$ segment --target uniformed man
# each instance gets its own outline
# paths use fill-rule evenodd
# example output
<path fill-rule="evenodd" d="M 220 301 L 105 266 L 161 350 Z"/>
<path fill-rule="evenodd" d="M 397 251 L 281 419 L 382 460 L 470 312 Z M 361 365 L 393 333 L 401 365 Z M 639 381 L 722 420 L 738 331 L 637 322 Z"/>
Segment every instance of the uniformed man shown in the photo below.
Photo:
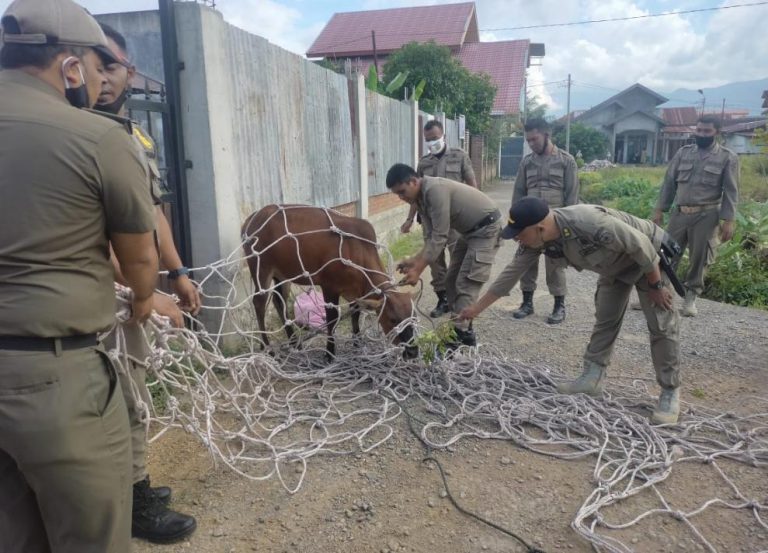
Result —
<path fill-rule="evenodd" d="M 416 207 L 426 231 L 428 238 L 422 251 L 417 255 L 400 263 L 397 268 L 405 274 L 404 283 L 415 285 L 425 268 L 436 259 L 445 246 L 453 230 L 458 236 L 446 275 L 446 289 L 448 300 L 456 313 L 475 301 L 483 285 L 490 277 L 491 267 L 500 244 L 500 214 L 494 201 L 481 191 L 458 182 L 437 177 L 420 177 L 409 165 L 395 163 L 387 173 L 386 186 L 402 200 Z M 476 337 L 470 323 L 456 320 L 457 344 L 476 346 Z"/>
<path fill-rule="evenodd" d="M 154 220 L 145 167 L 125 126 L 77 108 L 92 106 L 104 84 L 102 60 L 114 62 L 99 24 L 72 0 L 15 0 L 2 17 L 3 46 L 0 52 L 0 215 L 0 475 L 0 552 L 126 553 L 130 550 L 131 466 L 130 437 L 126 407 L 116 374 L 96 336 L 113 324 L 115 309 L 114 278 L 108 254 L 110 241 L 133 293 L 133 320 L 144 321 L 151 315 L 158 264 L 153 238 Z"/>
<path fill-rule="evenodd" d="M 679 415 L 679 315 L 674 307 L 668 281 L 660 272 L 658 251 L 666 237 L 664 231 L 652 222 L 634 217 L 626 213 L 594 205 L 579 205 L 551 209 L 540 198 L 526 197 L 511 206 L 508 224 L 502 233 L 503 239 L 516 239 L 523 247 L 517 255 L 533 258 L 543 252 L 563 265 L 569 264 L 578 270 L 590 270 L 600 275 L 595 296 L 596 320 L 584 358 L 584 372 L 576 381 L 558 384 L 560 393 L 585 393 L 596 396 L 602 393 L 604 378 L 625 313 L 630 293 L 633 287 L 637 290 L 650 333 L 651 353 L 658 383 L 662 388 L 658 405 L 650 419 L 656 424 L 676 423 Z M 522 276 L 526 265 L 513 262 L 507 266 L 479 301 L 461 312 L 460 318 L 471 320 L 499 298 L 508 294 Z"/>
<path fill-rule="evenodd" d="M 140 326 L 132 323 L 121 325 L 125 341 L 126 364 L 130 373 L 119 372 L 131 425 L 133 464 L 133 486 L 132 535 L 156 543 L 166 543 L 183 539 L 194 532 L 196 525 L 194 517 L 171 510 L 167 507 L 172 491 L 166 487 L 151 488 L 146 465 L 147 433 L 135 394 L 146 404 L 152 403 L 146 383 L 146 368 L 151 352 Z M 199 292 L 191 281 L 175 247 L 170 226 L 161 208 L 160 174 L 156 162 L 157 153 L 153 139 L 136 123 L 132 123 L 132 129 L 136 145 L 146 159 L 150 180 L 149 184 L 155 204 L 158 245 L 161 268 L 169 270 L 171 287 L 178 296 L 185 311 L 197 313 L 200 307 Z M 128 60 L 126 39 L 112 27 L 101 24 L 110 48 L 118 61 L 105 66 L 106 81 L 95 109 L 121 118 L 126 115 L 125 103 L 131 90 L 136 67 Z M 169 316 L 175 326 L 183 326 L 183 317 L 177 306 L 166 296 L 155 293 L 155 309 L 158 313 Z M 104 343 L 110 350 L 116 347 L 116 336 L 114 332 Z M 116 279 L 125 285 L 120 266 L 116 266 Z"/>
<path fill-rule="evenodd" d="M 720 131 L 720 120 L 712 116 L 702 116 L 697 122 L 695 134 L 695 144 L 681 147 L 670 162 L 661 189 L 653 221 L 660 226 L 663 220 L 663 212 L 669 211 L 672 203 L 676 204 L 670 217 L 667 231 L 682 248 L 688 248 L 689 268 L 683 283 L 686 288 L 686 296 L 681 312 L 682 316 L 692 317 L 697 314 L 695 300 L 703 291 L 705 270 L 714 261 L 718 240 L 718 227 L 720 240 L 727 241 L 733 237 L 733 222 L 738 201 L 739 157 L 732 151 L 719 145 L 715 140 Z"/>
<path fill-rule="evenodd" d="M 550 139 L 550 127 L 543 118 L 536 118 L 525 122 L 525 139 L 533 152 L 524 157 L 520 164 L 515 181 L 512 200 L 513 204 L 527 196 L 540 198 L 551 207 L 555 208 L 577 204 L 579 188 L 576 162 L 570 154 L 557 148 Z M 547 317 L 547 324 L 561 324 L 566 317 L 565 298 L 567 290 L 565 268 L 545 255 L 546 280 L 550 294 L 554 296 L 554 305 L 552 313 Z M 534 313 L 533 296 L 537 285 L 539 257 L 530 257 L 531 265 L 522 276 L 520 284 L 523 295 L 523 302 L 513 314 L 516 319 L 522 319 Z"/>
<path fill-rule="evenodd" d="M 428 153 L 419 162 L 416 173 L 420 176 L 439 177 L 464 183 L 474 188 L 478 187 L 469 156 L 461 148 L 449 148 L 444 137 L 444 129 L 442 123 L 438 120 L 429 120 L 424 127 L 424 138 L 427 143 Z M 431 284 L 438 299 L 437 305 L 430 313 L 431 318 L 437 318 L 451 311 L 452 307 L 448 302 L 446 290 L 446 278 L 447 268 L 444 248 L 439 254 L 435 261 L 430 264 L 432 280 Z M 401 227 L 403 233 L 409 233 L 417 213 L 415 204 L 412 204 L 407 218 Z M 447 249 L 451 249 L 458 237 L 455 233 L 451 233 L 447 245 Z M 422 227 L 424 234 L 425 242 L 427 240 L 426 227 Z"/>

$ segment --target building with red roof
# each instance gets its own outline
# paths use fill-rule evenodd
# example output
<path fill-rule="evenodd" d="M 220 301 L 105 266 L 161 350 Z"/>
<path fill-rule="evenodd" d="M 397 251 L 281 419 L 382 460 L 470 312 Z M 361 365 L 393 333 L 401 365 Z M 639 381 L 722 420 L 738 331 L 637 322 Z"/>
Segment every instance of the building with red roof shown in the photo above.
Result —
<path fill-rule="evenodd" d="M 366 73 L 374 61 L 373 39 L 375 35 L 377 61 L 380 69 L 389 55 L 410 42 L 434 42 L 450 49 L 455 57 L 469 70 L 475 73 L 486 73 L 497 88 L 497 92 L 491 115 L 514 115 L 524 110 L 527 68 L 531 65 L 531 58 L 545 56 L 544 44 L 532 44 L 528 39 L 491 42 L 480 42 L 475 2 L 338 13 L 334 14 L 307 52 L 307 57 L 337 60 L 350 60 L 355 69 Z"/>

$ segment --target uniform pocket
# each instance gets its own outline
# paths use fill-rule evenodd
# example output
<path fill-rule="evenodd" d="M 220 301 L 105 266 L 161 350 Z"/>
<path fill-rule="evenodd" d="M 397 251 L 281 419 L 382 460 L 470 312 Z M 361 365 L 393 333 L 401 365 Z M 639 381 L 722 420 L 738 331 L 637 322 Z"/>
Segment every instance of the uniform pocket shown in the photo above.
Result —
<path fill-rule="evenodd" d="M 446 178 L 459 182 L 463 182 L 462 175 L 462 165 L 460 161 L 458 162 L 446 162 Z"/>
<path fill-rule="evenodd" d="M 564 177 L 565 171 L 563 167 L 556 166 L 552 166 L 549 170 L 549 186 L 556 187 L 561 189 L 563 187 Z"/>
<path fill-rule="evenodd" d="M 715 186 L 719 184 L 721 172 L 722 170 L 720 166 L 716 165 L 705 165 L 703 172 L 702 178 L 703 184 L 710 186 Z"/>
<path fill-rule="evenodd" d="M 113 400 L 117 386 L 117 373 L 111 361 L 105 353 L 97 349 L 96 352 L 101 359 L 103 367 L 102 371 L 93 371 L 91 374 L 91 398 L 96 412 L 99 416 L 103 416 L 108 409 Z"/>
<path fill-rule="evenodd" d="M 59 387 L 59 378 L 56 376 L 39 376 L 41 377 L 33 378 L 26 382 L 22 380 L 9 385 L 4 385 L 0 384 L 0 397 L 29 395 L 50 390 Z"/>
<path fill-rule="evenodd" d="M 687 182 L 690 180 L 693 170 L 693 163 L 680 163 L 677 169 L 676 182 L 683 183 Z"/>
<path fill-rule="evenodd" d="M 489 280 L 493 263 L 495 258 L 496 249 L 484 249 L 475 251 L 474 259 L 470 270 L 467 276 L 467 278 L 476 282 L 486 282 Z"/>

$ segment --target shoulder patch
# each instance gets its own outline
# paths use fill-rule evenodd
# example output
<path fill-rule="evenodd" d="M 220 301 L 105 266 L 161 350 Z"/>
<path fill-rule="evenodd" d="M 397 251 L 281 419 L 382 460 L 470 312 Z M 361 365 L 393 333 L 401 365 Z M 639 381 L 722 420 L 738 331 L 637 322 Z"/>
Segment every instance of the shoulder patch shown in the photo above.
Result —
<path fill-rule="evenodd" d="M 134 136 L 140 143 L 145 150 L 150 151 L 154 151 L 154 144 L 150 138 L 146 135 L 144 133 L 138 125 L 133 125 L 132 133 Z"/>
<path fill-rule="evenodd" d="M 613 234 L 609 231 L 605 229 L 599 229 L 594 235 L 594 242 L 605 245 L 613 242 L 614 238 Z"/>

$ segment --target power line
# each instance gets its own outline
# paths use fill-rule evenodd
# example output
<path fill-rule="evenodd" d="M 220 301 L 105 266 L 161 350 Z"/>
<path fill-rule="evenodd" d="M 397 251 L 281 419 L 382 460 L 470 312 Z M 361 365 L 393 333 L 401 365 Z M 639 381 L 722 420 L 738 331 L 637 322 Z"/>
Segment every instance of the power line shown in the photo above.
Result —
<path fill-rule="evenodd" d="M 647 14 L 643 15 L 580 21 L 548 24 L 543 24 L 503 28 L 479 29 L 483 32 L 510 31 L 541 28 L 573 26 L 589 24 L 635 20 L 676 15 L 716 11 L 728 9 L 767 5 L 768 1 L 762 1 L 745 4 L 738 4 L 727 6 L 704 8 Z"/>

